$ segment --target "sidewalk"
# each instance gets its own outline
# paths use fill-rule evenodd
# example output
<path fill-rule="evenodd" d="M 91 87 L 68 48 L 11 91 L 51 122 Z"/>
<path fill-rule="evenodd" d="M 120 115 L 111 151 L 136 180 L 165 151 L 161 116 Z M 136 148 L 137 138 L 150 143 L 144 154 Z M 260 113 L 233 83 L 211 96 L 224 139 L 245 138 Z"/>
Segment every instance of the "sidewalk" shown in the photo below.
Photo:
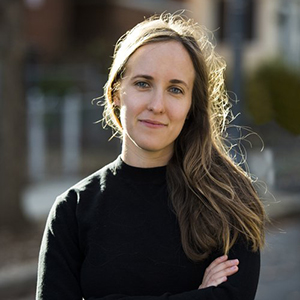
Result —
<path fill-rule="evenodd" d="M 78 182 L 79 178 L 74 177 L 72 178 L 61 179 L 56 181 L 50 181 L 37 183 L 30 186 L 25 190 L 23 197 L 23 209 L 27 217 L 37 223 L 45 223 L 47 216 L 52 205 L 58 195 L 73 185 Z M 0 299 L 19 299 L 18 296 L 27 292 L 36 285 L 37 267 L 37 258 L 33 261 L 28 261 L 18 265 L 13 265 L 0 269 Z"/>
<path fill-rule="evenodd" d="M 30 186 L 24 193 L 23 203 L 24 211 L 28 217 L 36 221 L 44 221 L 56 197 L 77 182 L 78 182 L 79 178 L 68 178 L 63 180 L 42 183 Z M 36 279 L 37 261 L 17 266 L 12 266 L 8 269 L 4 269 L 0 270 L 0 299 L 8 299 L 8 298 L 12 290 L 16 294 L 26 290 L 31 285 L 35 285 Z M 280 191 L 274 190 L 273 192 L 264 194 L 262 195 L 263 201 L 266 205 L 266 209 L 271 221 L 274 220 L 283 218 L 300 213 L 300 194 L 292 194 L 285 191 Z"/>
<path fill-rule="evenodd" d="M 56 198 L 56 197 L 75 184 L 81 179 L 77 177 L 67 177 L 69 178 L 62 179 L 55 181 L 55 180 L 36 183 L 30 186 L 25 190 L 23 200 L 23 208 L 27 217 L 35 221 L 42 220 L 46 218 Z"/>

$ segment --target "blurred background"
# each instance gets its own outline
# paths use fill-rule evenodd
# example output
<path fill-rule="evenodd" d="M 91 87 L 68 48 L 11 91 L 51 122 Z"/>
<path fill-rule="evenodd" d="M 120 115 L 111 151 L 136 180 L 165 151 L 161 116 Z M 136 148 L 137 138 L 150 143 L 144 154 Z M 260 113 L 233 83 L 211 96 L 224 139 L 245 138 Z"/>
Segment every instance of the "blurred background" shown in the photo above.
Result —
<path fill-rule="evenodd" d="M 116 158 L 120 151 L 120 142 L 117 138 L 109 141 L 112 133 L 110 129 L 102 130 L 102 107 L 91 100 L 102 96 L 114 45 L 119 37 L 137 23 L 155 13 L 170 12 L 186 9 L 185 15 L 191 17 L 214 33 L 217 52 L 223 56 L 228 64 L 226 79 L 236 118 L 232 124 L 244 126 L 242 130 L 232 128 L 228 133 L 233 142 L 243 136 L 241 146 L 245 151 L 250 172 L 259 179 L 256 185 L 273 223 L 268 227 L 267 246 L 262 255 L 262 269 L 257 300 L 300 300 L 300 294 L 300 67 L 300 0 L 84 0 L 0 0 L 0 268 L 0 299 L 34 299 L 37 261 L 39 246 L 47 214 L 56 196 L 85 176 L 91 173 Z"/>

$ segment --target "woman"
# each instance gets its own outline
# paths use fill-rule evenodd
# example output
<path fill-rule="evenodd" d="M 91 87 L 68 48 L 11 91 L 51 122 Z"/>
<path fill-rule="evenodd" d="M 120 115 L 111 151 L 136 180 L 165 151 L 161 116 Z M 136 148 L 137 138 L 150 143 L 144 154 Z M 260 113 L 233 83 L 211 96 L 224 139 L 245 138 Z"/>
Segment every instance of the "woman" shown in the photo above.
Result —
<path fill-rule="evenodd" d="M 105 119 L 122 137 L 122 153 L 116 160 L 85 179 L 58 197 L 49 215 L 41 247 L 38 278 L 37 299 L 127 299 L 131 300 L 146 299 L 212 299 L 254 299 L 258 281 L 260 265 L 260 250 L 264 242 L 264 211 L 248 177 L 228 156 L 222 139 L 229 107 L 223 76 L 225 64 L 216 54 L 204 31 L 191 21 L 177 15 L 164 14 L 144 21 L 125 34 L 117 43 L 113 62 L 105 89 Z"/>

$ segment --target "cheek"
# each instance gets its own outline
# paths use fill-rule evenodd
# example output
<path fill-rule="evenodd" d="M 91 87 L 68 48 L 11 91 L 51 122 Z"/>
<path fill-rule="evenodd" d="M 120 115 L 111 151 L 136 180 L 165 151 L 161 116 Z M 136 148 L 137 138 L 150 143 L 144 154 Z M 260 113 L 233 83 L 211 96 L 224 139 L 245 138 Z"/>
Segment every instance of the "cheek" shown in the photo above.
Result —
<path fill-rule="evenodd" d="M 188 116 L 190 109 L 190 105 L 188 106 L 183 107 L 181 106 L 177 108 L 177 109 L 173 111 L 173 119 L 180 123 L 184 124 Z"/>
<path fill-rule="evenodd" d="M 147 102 L 144 97 L 140 95 L 136 95 L 135 93 L 126 93 L 121 99 L 121 111 L 128 116 L 130 116 L 135 117 L 141 113 L 145 110 L 146 110 L 146 104 Z"/>
<path fill-rule="evenodd" d="M 173 118 L 173 123 L 174 125 L 173 130 L 174 128 L 174 133 L 176 132 L 177 135 L 179 135 L 183 128 L 187 119 L 186 120 L 187 116 L 186 114 L 181 114 L 181 116 L 177 115 L 176 119 Z"/>

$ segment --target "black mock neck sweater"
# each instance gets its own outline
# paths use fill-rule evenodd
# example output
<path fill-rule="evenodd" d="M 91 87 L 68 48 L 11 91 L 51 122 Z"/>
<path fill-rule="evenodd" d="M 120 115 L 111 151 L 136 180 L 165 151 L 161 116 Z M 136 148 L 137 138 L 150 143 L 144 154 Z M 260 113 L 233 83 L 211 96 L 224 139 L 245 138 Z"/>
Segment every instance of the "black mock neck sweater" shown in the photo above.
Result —
<path fill-rule="evenodd" d="M 126 164 L 120 158 L 75 185 L 57 198 L 50 212 L 46 226 L 40 251 L 37 292 L 36 299 L 51 300 L 110 300 L 114 299 L 141 300 L 188 300 L 192 299 L 207 300 L 231 300 L 235 299 L 248 300 L 254 299 L 258 281 L 260 262 L 260 254 L 249 251 L 242 243 L 234 246 L 228 257 L 240 259 L 239 272 L 229 277 L 227 282 L 219 286 L 198 290 L 206 268 L 220 253 L 215 253 L 202 263 L 195 263 L 187 258 L 181 246 L 179 226 L 169 200 L 166 179 L 166 166 L 146 169 L 133 167 Z"/>

